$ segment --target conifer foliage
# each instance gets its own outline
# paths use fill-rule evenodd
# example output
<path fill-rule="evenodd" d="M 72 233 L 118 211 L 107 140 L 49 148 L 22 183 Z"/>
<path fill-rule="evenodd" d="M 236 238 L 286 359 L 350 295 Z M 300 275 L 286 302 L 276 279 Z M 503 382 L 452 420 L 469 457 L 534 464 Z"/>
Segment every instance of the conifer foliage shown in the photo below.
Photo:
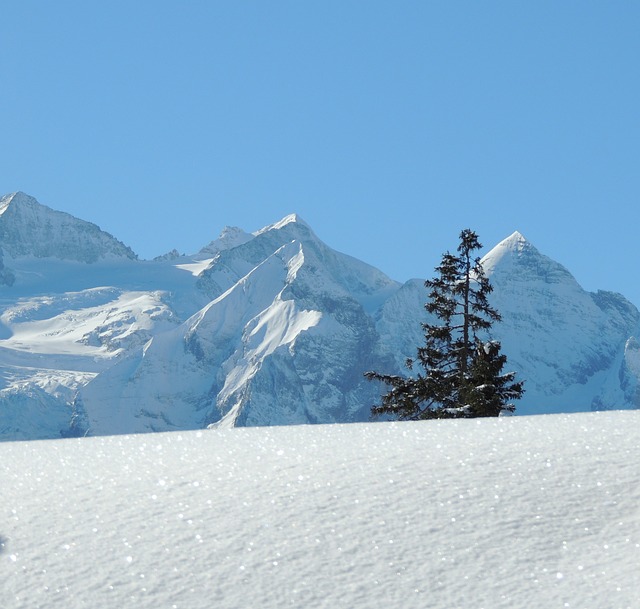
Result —
<path fill-rule="evenodd" d="M 504 411 L 512 412 L 516 409 L 511 402 L 520 398 L 524 390 L 522 381 L 516 381 L 514 372 L 502 373 L 507 357 L 500 353 L 500 342 L 486 339 L 494 322 L 500 322 L 500 314 L 488 303 L 488 296 L 493 289 L 483 270 L 479 257 L 473 257 L 473 253 L 482 247 L 475 232 L 469 229 L 461 231 L 457 255 L 445 253 L 433 279 L 425 281 L 425 285 L 429 292 L 425 309 L 437 319 L 437 324 L 422 323 L 426 344 L 417 348 L 417 357 L 408 359 L 406 365 L 410 371 L 417 365 L 423 370 L 414 377 L 381 374 L 373 371 L 364 374 L 367 378 L 384 382 L 390 389 L 382 398 L 382 404 L 372 407 L 373 416 L 386 414 L 409 420 L 440 418 L 497 416 Z"/>

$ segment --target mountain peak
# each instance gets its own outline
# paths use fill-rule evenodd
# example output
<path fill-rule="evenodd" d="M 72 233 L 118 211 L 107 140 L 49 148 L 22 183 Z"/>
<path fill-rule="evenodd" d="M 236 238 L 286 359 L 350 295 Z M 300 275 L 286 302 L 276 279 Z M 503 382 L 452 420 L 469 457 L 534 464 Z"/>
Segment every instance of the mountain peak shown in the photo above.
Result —
<path fill-rule="evenodd" d="M 111 235 L 103 231 L 95 224 L 81 220 L 65 212 L 57 211 L 39 203 L 36 199 L 22 192 L 17 192 L 0 197 L 0 246 L 6 255 L 13 258 L 32 256 L 36 258 L 54 258 L 89 263 L 105 258 L 136 258 L 134 252 Z"/>
<path fill-rule="evenodd" d="M 271 225 L 266 226 L 253 234 L 257 235 L 273 230 L 277 230 L 281 229 L 290 224 L 295 224 L 305 228 L 311 230 L 310 226 L 296 213 L 293 213 L 286 216 L 279 221 Z"/>
<path fill-rule="evenodd" d="M 37 201 L 32 197 L 21 191 L 17 191 L 0 197 L 0 217 L 4 214 L 10 206 L 30 206 L 39 205 Z"/>
<path fill-rule="evenodd" d="M 525 242 L 527 241 L 525 237 L 517 230 L 516 230 L 504 241 L 519 242 Z"/>
<path fill-rule="evenodd" d="M 499 243 L 482 258 L 481 262 L 486 274 L 494 279 L 498 276 L 509 277 L 513 280 L 520 281 L 542 281 L 546 283 L 561 283 L 566 282 L 577 285 L 576 280 L 564 266 L 543 254 L 519 232 L 516 231 Z"/>
<path fill-rule="evenodd" d="M 482 264 L 486 273 L 491 274 L 499 267 L 504 266 L 510 260 L 529 255 L 540 255 L 538 251 L 520 232 L 516 230 L 511 235 L 500 242 L 482 258 Z"/>
<path fill-rule="evenodd" d="M 528 248 L 536 249 L 532 245 L 520 232 L 516 230 L 508 237 L 499 243 L 494 249 L 500 248 L 504 248 L 511 251 L 522 251 Z"/>
<path fill-rule="evenodd" d="M 225 226 L 221 232 L 219 237 L 208 244 L 204 247 L 196 254 L 197 258 L 201 259 L 214 258 L 219 252 L 239 246 L 251 240 L 254 236 L 237 227 L 229 226 Z"/>

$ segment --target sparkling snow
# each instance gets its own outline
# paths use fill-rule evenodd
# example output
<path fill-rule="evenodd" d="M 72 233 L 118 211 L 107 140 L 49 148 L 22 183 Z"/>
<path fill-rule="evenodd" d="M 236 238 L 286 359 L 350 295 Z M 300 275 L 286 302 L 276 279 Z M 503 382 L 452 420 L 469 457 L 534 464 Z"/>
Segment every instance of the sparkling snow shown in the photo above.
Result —
<path fill-rule="evenodd" d="M 227 608 L 322 607 L 424 609 L 529 609 L 533 608 L 636 609 L 640 604 L 640 413 L 631 411 L 476 420 L 240 429 L 0 443 L 0 608 L 44 607 Z"/>

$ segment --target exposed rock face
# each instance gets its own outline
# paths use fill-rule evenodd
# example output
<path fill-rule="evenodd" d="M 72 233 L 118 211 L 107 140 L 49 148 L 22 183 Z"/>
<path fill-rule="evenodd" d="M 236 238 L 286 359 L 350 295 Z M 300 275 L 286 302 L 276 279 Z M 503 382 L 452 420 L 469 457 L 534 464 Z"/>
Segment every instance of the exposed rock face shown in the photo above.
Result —
<path fill-rule="evenodd" d="M 11 270 L 4 265 L 4 258 L 3 253 L 1 248 L 0 250 L 0 285 L 4 285 L 8 286 L 12 286 L 15 280 L 15 276 Z"/>

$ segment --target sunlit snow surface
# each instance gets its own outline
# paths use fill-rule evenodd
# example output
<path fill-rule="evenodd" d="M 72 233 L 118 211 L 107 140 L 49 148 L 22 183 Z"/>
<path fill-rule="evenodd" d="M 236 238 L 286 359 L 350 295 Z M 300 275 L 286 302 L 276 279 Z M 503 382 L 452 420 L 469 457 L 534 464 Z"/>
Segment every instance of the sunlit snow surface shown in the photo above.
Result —
<path fill-rule="evenodd" d="M 271 608 L 292 607 L 434 609 L 526 608 L 637 609 L 640 605 L 640 413 L 632 411 L 478 420 L 239 429 L 8 443 L 0 444 L 0 608 L 28 608 Z"/>

